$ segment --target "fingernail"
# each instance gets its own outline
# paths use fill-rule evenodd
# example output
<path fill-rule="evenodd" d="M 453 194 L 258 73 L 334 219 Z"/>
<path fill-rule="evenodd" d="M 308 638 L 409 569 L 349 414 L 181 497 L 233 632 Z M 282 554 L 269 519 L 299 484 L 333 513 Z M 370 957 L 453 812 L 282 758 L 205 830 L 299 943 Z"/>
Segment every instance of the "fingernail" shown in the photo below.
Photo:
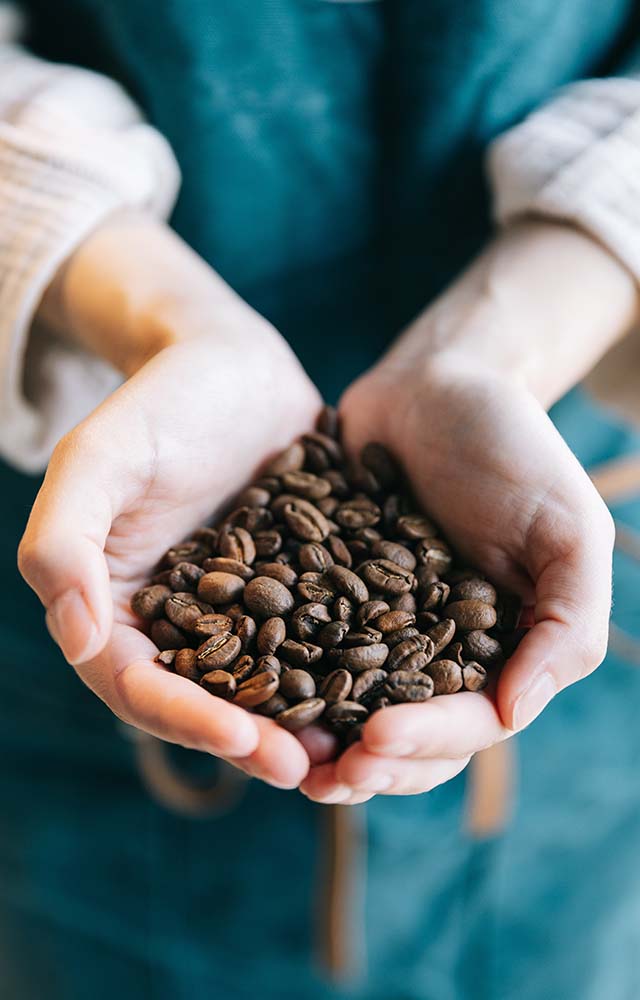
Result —
<path fill-rule="evenodd" d="M 355 785 L 355 789 L 360 792 L 382 792 L 390 788 L 394 781 L 392 775 L 374 775 L 369 778 Z"/>
<path fill-rule="evenodd" d="M 337 804 L 344 801 L 351 797 L 353 793 L 352 789 L 348 786 L 342 784 L 337 786 L 331 791 L 322 796 L 314 795 L 309 797 L 315 801 L 322 804 Z"/>
<path fill-rule="evenodd" d="M 528 688 L 519 696 L 515 704 L 513 716 L 514 728 L 518 731 L 529 725 L 542 711 L 558 692 L 557 686 L 551 674 L 544 672 L 532 681 Z"/>
<path fill-rule="evenodd" d="M 370 748 L 373 753 L 378 753 L 385 756 L 396 757 L 406 757 L 411 756 L 416 752 L 417 748 L 415 744 L 408 742 L 398 742 L 374 748 Z"/>
<path fill-rule="evenodd" d="M 48 609 L 45 618 L 48 630 L 52 638 L 61 649 L 66 659 L 72 664 L 83 663 L 98 651 L 95 647 L 98 633 L 94 620 L 81 594 L 75 590 L 69 590 L 57 598 Z"/>

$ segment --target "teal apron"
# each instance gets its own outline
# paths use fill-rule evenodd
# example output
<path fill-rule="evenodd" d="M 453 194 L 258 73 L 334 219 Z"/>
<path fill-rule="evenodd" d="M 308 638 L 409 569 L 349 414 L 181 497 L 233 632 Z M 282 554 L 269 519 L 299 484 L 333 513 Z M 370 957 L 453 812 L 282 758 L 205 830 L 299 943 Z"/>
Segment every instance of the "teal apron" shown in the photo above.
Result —
<path fill-rule="evenodd" d="M 479 842 L 463 832 L 464 775 L 426 796 L 376 799 L 365 809 L 369 837 L 364 932 L 368 971 L 350 986 L 332 987 L 316 967 L 313 954 L 322 807 L 253 782 L 235 810 L 208 820 L 192 820 L 163 809 L 142 789 L 131 746 L 114 719 L 66 667 L 45 633 L 41 610 L 15 571 L 15 549 L 38 483 L 3 467 L 0 629 L 4 652 L 0 684 L 0 995 L 8 1000 L 131 1000 L 357 998 L 364 1000 L 629 1000 L 640 995 L 637 955 L 640 944 L 640 793 L 638 789 L 640 671 L 614 657 L 593 677 L 562 695 L 517 743 L 520 791 L 514 820 L 501 835 Z M 400 327 L 458 272 L 489 235 L 489 208 L 481 164 L 487 143 L 570 80 L 616 68 L 634 37 L 633 4 L 622 0 L 393 0 L 387 3 L 339 3 L 322 0 L 135 0 L 71 0 L 64 4 L 31 2 L 33 45 L 46 56 L 87 65 L 121 79 L 172 144 L 183 171 L 183 186 L 173 226 L 289 339 L 325 395 L 332 399 L 381 352 Z M 640 448 L 638 437 L 604 416 L 577 391 L 558 406 L 555 420 L 586 465 Z M 639 567 L 624 559 L 617 566 L 616 621 L 640 636 L 637 602 Z M 640 503 L 629 503 L 614 513 L 640 530 Z"/>

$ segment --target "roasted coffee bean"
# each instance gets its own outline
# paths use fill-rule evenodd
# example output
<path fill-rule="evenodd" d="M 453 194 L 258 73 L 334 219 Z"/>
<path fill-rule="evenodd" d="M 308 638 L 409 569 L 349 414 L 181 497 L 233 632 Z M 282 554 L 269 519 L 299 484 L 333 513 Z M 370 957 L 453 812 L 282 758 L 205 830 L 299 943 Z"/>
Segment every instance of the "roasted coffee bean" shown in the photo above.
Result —
<path fill-rule="evenodd" d="M 409 571 L 413 571 L 416 566 L 416 559 L 412 552 L 405 545 L 400 543 L 383 539 L 374 542 L 371 548 L 371 553 L 373 557 L 386 560 L 400 566 Z"/>
<path fill-rule="evenodd" d="M 496 611 L 494 607 L 479 600 L 463 600 L 446 604 L 446 613 L 455 623 L 457 628 L 462 631 L 485 630 L 493 627 L 496 623 Z"/>
<path fill-rule="evenodd" d="M 488 680 L 486 669 L 478 663 L 474 662 L 468 662 L 462 669 L 462 673 L 465 689 L 468 691 L 479 691 L 486 687 Z"/>
<path fill-rule="evenodd" d="M 268 672 L 281 675 L 283 666 L 280 660 L 275 655 L 269 654 L 258 657 L 255 667 L 254 675 L 258 673 Z"/>
<path fill-rule="evenodd" d="M 276 673 L 266 671 L 255 674 L 241 683 L 237 688 L 233 703 L 246 708 L 252 708 L 265 702 L 275 694 L 278 689 L 280 679 Z"/>
<path fill-rule="evenodd" d="M 231 633 L 226 632 L 207 638 L 196 651 L 196 664 L 201 672 L 224 668 L 232 664 L 240 654 L 242 649 L 240 639 Z"/>
<path fill-rule="evenodd" d="M 327 469 L 322 476 L 330 483 L 332 490 L 332 494 L 338 499 L 344 499 L 349 495 L 350 489 L 346 478 L 342 472 L 337 469 Z"/>
<path fill-rule="evenodd" d="M 206 558 L 210 550 L 200 542 L 195 540 L 191 540 L 173 547 L 168 550 L 163 558 L 163 562 L 165 566 L 172 567 L 181 562 L 188 562 L 198 565 Z"/>
<path fill-rule="evenodd" d="M 387 602 L 379 600 L 370 600 L 360 605 L 355 616 L 355 622 L 358 627 L 363 627 L 373 623 L 379 617 L 390 611 L 389 606 Z M 378 628 L 377 623 L 374 627 Z"/>
<path fill-rule="evenodd" d="M 300 471 L 285 473 L 282 477 L 282 482 L 285 490 L 311 501 L 317 501 L 328 496 L 331 492 L 331 485 L 329 481 L 312 473 Z"/>
<path fill-rule="evenodd" d="M 220 556 L 206 559 L 203 564 L 204 570 L 207 574 L 213 572 L 221 572 L 241 577 L 245 582 L 251 579 L 255 574 L 252 567 L 243 562 L 230 558 Z"/>
<path fill-rule="evenodd" d="M 476 661 L 486 667 L 502 664 L 504 656 L 501 644 L 494 638 L 479 629 L 465 633 L 462 639 L 463 652 L 467 659 Z"/>
<path fill-rule="evenodd" d="M 448 546 L 442 541 L 436 538 L 431 537 L 429 538 L 422 538 L 417 544 L 414 550 L 417 558 L 418 562 L 441 575 L 447 572 L 452 562 L 452 553 Z"/>
<path fill-rule="evenodd" d="M 495 607 L 497 600 L 497 593 L 495 588 L 486 580 L 479 578 L 473 578 L 457 583 L 450 592 L 450 598 L 451 602 L 455 602 L 467 600 L 478 600 Z"/>
<path fill-rule="evenodd" d="M 242 603 L 236 603 L 224 606 L 221 608 L 221 612 L 227 615 L 235 623 L 245 615 L 246 609 Z"/>
<path fill-rule="evenodd" d="M 241 655 L 229 669 L 232 673 L 238 685 L 248 679 L 255 672 L 255 662 L 252 656 L 248 655 Z"/>
<path fill-rule="evenodd" d="M 188 645 L 187 639 L 179 629 L 179 628 L 164 618 L 152 622 L 150 630 L 150 637 L 159 650 L 163 651 L 169 649 L 179 649 Z"/>
<path fill-rule="evenodd" d="M 405 661 L 418 652 L 423 652 L 427 658 L 424 665 L 432 659 L 434 654 L 434 645 L 430 638 L 426 636 L 419 635 L 406 639 L 392 648 L 389 654 L 386 669 L 390 672 L 404 668 Z"/>
<path fill-rule="evenodd" d="M 220 532 L 228 527 L 245 529 L 252 536 L 257 532 L 266 530 L 272 527 L 273 523 L 273 514 L 267 507 L 255 508 L 245 506 L 237 508 L 229 514 L 220 528 Z"/>
<path fill-rule="evenodd" d="M 296 441 L 286 449 L 279 454 L 267 464 L 263 471 L 263 476 L 281 476 L 288 472 L 297 471 L 303 468 L 305 457 L 305 449 L 301 442 Z"/>
<path fill-rule="evenodd" d="M 210 613 L 202 616 L 195 621 L 191 630 L 196 635 L 204 638 L 220 634 L 226 632 L 232 631 L 234 623 L 232 618 L 228 615 L 216 613 Z"/>
<path fill-rule="evenodd" d="M 356 647 L 344 650 L 339 657 L 339 665 L 355 672 L 360 672 L 364 670 L 381 667 L 385 662 L 389 654 L 389 649 L 387 645 L 382 643 Z"/>
<path fill-rule="evenodd" d="M 205 570 L 200 566 L 187 562 L 182 562 L 175 565 L 168 573 L 168 586 L 175 592 L 195 592 L 200 578 L 204 575 Z"/>
<path fill-rule="evenodd" d="M 263 619 L 276 616 L 281 617 L 290 613 L 293 609 L 295 601 L 291 592 L 285 585 L 270 577 L 260 576 L 255 578 L 247 584 L 244 590 L 244 601 L 248 609 L 254 614 Z"/>
<path fill-rule="evenodd" d="M 253 537 L 256 549 L 257 558 L 264 559 L 273 558 L 281 551 L 282 545 L 282 537 L 280 532 L 276 528 L 255 533 Z"/>
<path fill-rule="evenodd" d="M 434 525 L 426 516 L 418 514 L 403 514 L 396 520 L 396 530 L 398 534 L 407 539 L 412 540 L 419 540 L 433 535 L 434 530 Z"/>
<path fill-rule="evenodd" d="M 174 649 L 168 649 L 158 653 L 154 659 L 154 661 L 165 667 L 172 667 L 173 665 L 178 651 Z"/>
<path fill-rule="evenodd" d="M 303 570 L 322 573 L 334 564 L 334 560 L 327 548 L 323 544 L 311 542 L 301 546 L 298 555 L 299 562 Z"/>
<path fill-rule="evenodd" d="M 368 706 L 370 714 L 372 714 L 377 711 L 379 711 L 389 706 L 391 702 L 389 698 L 383 695 L 383 696 L 374 699 Z"/>
<path fill-rule="evenodd" d="M 327 496 L 316 502 L 318 508 L 327 519 L 331 519 L 335 513 L 340 501 L 335 496 Z M 329 524 L 334 524 L 330 520 Z"/>
<path fill-rule="evenodd" d="M 248 615 L 242 614 L 235 621 L 233 627 L 233 632 L 240 639 L 242 651 L 247 652 L 254 640 L 257 633 L 257 625 L 254 618 Z"/>
<path fill-rule="evenodd" d="M 343 450 L 339 442 L 329 435 L 317 431 L 308 433 L 302 436 L 302 441 L 307 449 L 311 445 L 325 452 L 330 465 L 338 466 L 344 463 L 344 455 Z"/>
<path fill-rule="evenodd" d="M 421 599 L 423 599 L 430 587 L 435 583 L 440 582 L 438 574 L 434 569 L 429 566 L 420 564 L 416 567 L 415 574 L 417 585 Z"/>
<path fill-rule="evenodd" d="M 409 625 L 388 633 L 384 636 L 384 640 L 389 647 L 391 649 L 407 640 L 420 635 L 419 629 L 414 626 Z"/>
<path fill-rule="evenodd" d="M 173 666 L 176 674 L 192 681 L 199 681 L 200 673 L 196 661 L 196 652 L 190 648 L 182 648 L 176 652 Z"/>
<path fill-rule="evenodd" d="M 351 569 L 353 562 L 351 554 L 343 539 L 336 535 L 330 535 L 326 541 L 326 546 L 329 550 L 335 563 Z"/>
<path fill-rule="evenodd" d="M 440 619 L 439 615 L 437 613 L 428 611 L 418 613 L 416 616 L 416 626 L 420 632 L 424 633 L 429 631 L 434 626 L 439 623 Z"/>
<path fill-rule="evenodd" d="M 298 575 L 294 569 L 289 565 L 277 562 L 260 563 L 259 575 L 268 577 L 277 580 L 285 586 L 290 589 L 294 587 L 298 580 Z"/>
<path fill-rule="evenodd" d="M 231 700 L 236 692 L 236 681 L 232 674 L 220 669 L 215 669 L 203 675 L 200 680 L 200 685 L 213 695 L 226 700 Z"/>
<path fill-rule="evenodd" d="M 372 471 L 360 464 L 355 464 L 350 468 L 348 479 L 353 491 L 357 493 L 363 493 L 369 496 L 374 496 L 380 493 L 382 486 L 380 482 Z"/>
<path fill-rule="evenodd" d="M 343 566 L 333 565 L 327 570 L 326 575 L 339 593 L 343 595 L 356 604 L 363 604 L 369 600 L 369 592 L 367 586 L 359 576 L 351 570 Z"/>
<path fill-rule="evenodd" d="M 306 641 L 292 640 L 288 639 L 279 647 L 283 657 L 297 667 L 304 667 L 318 662 L 322 656 L 322 648 L 319 646 Z"/>
<path fill-rule="evenodd" d="M 415 614 L 417 610 L 416 600 L 413 594 L 409 592 L 406 592 L 394 597 L 389 596 L 389 604 L 391 610 L 400 610 L 409 611 Z"/>
<path fill-rule="evenodd" d="M 380 643 L 383 637 L 381 632 L 370 626 L 364 626 L 358 631 L 350 631 L 345 637 L 343 644 L 346 648 L 352 648 L 362 646 L 368 646 Z"/>
<path fill-rule="evenodd" d="M 304 542 L 322 542 L 330 532 L 330 526 L 324 515 L 310 502 L 297 497 L 294 501 L 286 504 L 283 511 L 285 522 L 294 536 Z"/>
<path fill-rule="evenodd" d="M 251 534 L 244 528 L 238 526 L 234 527 L 229 526 L 220 531 L 218 539 L 218 548 L 221 556 L 235 560 L 250 565 L 254 562 L 256 555 L 255 545 Z M 261 508 L 246 508 L 250 510 L 256 510 Z"/>
<path fill-rule="evenodd" d="M 327 704 L 331 704 L 349 699 L 353 684 L 353 676 L 349 671 L 343 668 L 339 668 L 331 672 L 323 681 L 319 689 L 319 695 L 324 699 Z"/>
<path fill-rule="evenodd" d="M 325 605 L 318 603 L 308 603 L 299 607 L 294 613 L 291 619 L 291 631 L 296 639 L 303 641 L 310 640 L 314 638 L 320 629 L 331 621 L 331 616 L 329 611 Z"/>
<path fill-rule="evenodd" d="M 374 526 L 380 521 L 382 514 L 381 509 L 367 497 L 359 497 L 341 503 L 336 512 L 335 519 L 339 526 L 350 529 L 355 529 Z"/>
<path fill-rule="evenodd" d="M 333 588 L 329 587 L 325 584 L 315 583 L 308 580 L 301 580 L 296 587 L 297 592 L 301 600 L 305 602 L 320 603 L 327 605 L 331 605 L 335 598 L 335 592 Z"/>
<path fill-rule="evenodd" d="M 279 691 L 290 701 L 300 701 L 314 697 L 316 693 L 316 687 L 315 682 L 311 674 L 304 670 L 299 668 L 294 668 L 281 675 Z"/>
<path fill-rule="evenodd" d="M 432 678 L 426 674 L 410 670 L 398 670 L 390 674 L 384 686 L 384 692 L 390 700 L 397 703 L 404 702 L 422 702 L 431 698 L 434 692 L 434 683 Z"/>
<path fill-rule="evenodd" d="M 286 625 L 284 620 L 280 617 L 273 617 L 266 620 L 261 626 L 257 635 L 257 646 L 258 652 L 262 655 L 275 654 L 276 651 L 286 638 Z"/>
<path fill-rule="evenodd" d="M 255 710 L 258 714 L 271 718 L 286 710 L 289 706 L 287 701 L 278 691 L 265 702 L 256 707 Z"/>
<path fill-rule="evenodd" d="M 375 618 L 374 626 L 384 635 L 406 627 L 411 626 L 415 623 L 416 617 L 414 613 L 402 611 L 388 611 Z"/>
<path fill-rule="evenodd" d="M 362 464 L 373 473 L 381 487 L 387 490 L 392 489 L 400 477 L 400 471 L 398 465 L 387 449 L 383 445 L 376 442 L 370 442 L 362 448 L 361 459 Z"/>
<path fill-rule="evenodd" d="M 389 532 L 395 533 L 397 522 L 400 517 L 408 512 L 408 506 L 406 497 L 397 493 L 393 493 L 386 497 L 383 504 L 383 516 L 385 524 Z"/>
<path fill-rule="evenodd" d="M 415 578 L 411 572 L 396 564 L 384 559 L 366 561 L 359 567 L 359 571 L 370 587 L 385 594 L 397 595 L 411 590 Z"/>
<path fill-rule="evenodd" d="M 314 697 L 298 703 L 280 713 L 275 717 L 275 721 L 282 727 L 291 732 L 296 732 L 311 724 L 321 716 L 325 709 L 325 701 L 321 698 Z"/>
<path fill-rule="evenodd" d="M 337 728 L 345 728 L 365 720 L 369 713 L 367 708 L 362 704 L 352 700 L 342 700 L 327 707 L 325 717 L 328 723 Z"/>
<path fill-rule="evenodd" d="M 210 613 L 214 610 L 209 604 L 190 593 L 173 593 L 165 602 L 165 614 L 170 621 L 179 628 L 186 629 L 191 629 L 195 623 L 202 615 Z"/>
<path fill-rule="evenodd" d="M 335 600 L 333 607 L 334 619 L 349 623 L 353 620 L 354 614 L 354 608 L 352 604 L 346 596 L 342 595 Z"/>
<path fill-rule="evenodd" d="M 434 682 L 434 695 L 440 695 L 452 694 L 462 689 L 463 685 L 463 669 L 457 662 L 447 659 L 439 659 L 430 663 L 427 668 L 427 672 Z"/>
<path fill-rule="evenodd" d="M 334 621 L 323 627 L 317 634 L 315 640 L 319 646 L 326 650 L 339 646 L 349 631 L 349 623 L 341 621 Z"/>
<path fill-rule="evenodd" d="M 215 528 L 208 526 L 204 526 L 194 531 L 192 540 L 201 544 L 207 552 L 212 552 L 216 549 L 218 532 Z"/>
<path fill-rule="evenodd" d="M 382 669 L 369 669 L 361 673 L 355 678 L 351 694 L 351 699 L 366 704 L 380 695 L 388 676 L 387 672 Z"/>
<path fill-rule="evenodd" d="M 443 606 L 448 601 L 450 593 L 450 588 L 446 583 L 439 581 L 428 585 L 421 600 L 421 610 L 425 612 L 430 611 Z"/>
<path fill-rule="evenodd" d="M 204 575 L 198 583 L 198 596 L 213 605 L 224 605 L 237 601 L 242 595 L 245 588 L 245 581 L 235 574 L 224 572 L 211 572 Z"/>
<path fill-rule="evenodd" d="M 433 644 L 434 648 L 434 656 L 436 656 L 450 644 L 455 634 L 456 630 L 455 622 L 451 619 L 444 619 L 436 625 L 429 629 L 427 633 Z"/>
<path fill-rule="evenodd" d="M 238 506 L 256 507 L 266 507 L 270 504 L 272 496 L 271 491 L 265 488 L 255 485 L 247 488 L 238 495 L 237 500 Z"/>
<path fill-rule="evenodd" d="M 440 656 L 441 659 L 450 659 L 457 663 L 462 668 L 465 664 L 462 651 L 462 644 L 460 641 L 456 641 L 445 648 Z"/>
<path fill-rule="evenodd" d="M 137 616 L 145 620 L 153 620 L 161 618 L 164 613 L 166 599 L 171 596 L 172 591 L 169 587 L 158 584 L 145 587 L 135 592 L 131 599 L 131 609 Z"/>
<path fill-rule="evenodd" d="M 338 413 L 335 407 L 329 405 L 325 405 L 320 412 L 316 424 L 317 430 L 324 435 L 337 439 L 339 431 L 339 418 Z"/>

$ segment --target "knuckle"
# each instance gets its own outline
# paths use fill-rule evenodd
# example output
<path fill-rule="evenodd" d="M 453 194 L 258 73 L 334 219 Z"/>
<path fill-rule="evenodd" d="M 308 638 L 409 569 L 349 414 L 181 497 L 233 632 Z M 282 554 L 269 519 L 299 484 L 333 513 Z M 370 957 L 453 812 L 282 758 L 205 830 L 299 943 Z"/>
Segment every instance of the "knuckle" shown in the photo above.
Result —
<path fill-rule="evenodd" d="M 17 554 L 17 560 L 18 570 L 27 583 L 30 583 L 38 578 L 44 563 L 45 557 L 43 548 L 36 538 L 33 538 L 30 534 L 24 536 L 19 544 Z"/>

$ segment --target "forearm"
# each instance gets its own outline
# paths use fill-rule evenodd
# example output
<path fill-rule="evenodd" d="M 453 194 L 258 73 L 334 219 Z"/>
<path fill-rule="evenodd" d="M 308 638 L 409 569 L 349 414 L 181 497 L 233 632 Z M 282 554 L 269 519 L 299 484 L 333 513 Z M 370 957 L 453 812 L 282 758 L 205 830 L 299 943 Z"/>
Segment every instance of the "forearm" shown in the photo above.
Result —
<path fill-rule="evenodd" d="M 88 238 L 58 272 L 41 303 L 38 318 L 62 335 L 109 362 L 127 376 L 138 370 L 150 357 L 179 340 L 205 335 L 238 339 L 267 333 L 268 326 L 197 254 L 163 223 L 137 213 L 122 213 L 111 218 Z"/>
<path fill-rule="evenodd" d="M 463 274 L 400 336 L 386 360 L 394 366 L 430 365 L 435 358 L 450 363 L 470 363 L 497 371 L 522 382 L 547 408 L 591 369 L 608 348 L 632 327 L 638 316 L 638 287 L 631 273 L 606 249 L 575 227 L 532 219 L 502 232 Z"/>

